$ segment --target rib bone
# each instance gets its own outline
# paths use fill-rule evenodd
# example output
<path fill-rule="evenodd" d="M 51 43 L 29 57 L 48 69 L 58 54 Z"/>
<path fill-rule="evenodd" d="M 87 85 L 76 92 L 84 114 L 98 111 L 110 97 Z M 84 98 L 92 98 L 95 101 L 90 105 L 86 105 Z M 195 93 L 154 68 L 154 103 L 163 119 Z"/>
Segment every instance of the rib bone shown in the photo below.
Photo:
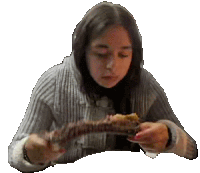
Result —
<path fill-rule="evenodd" d="M 139 130 L 139 119 L 136 114 L 124 115 L 116 114 L 118 115 L 112 116 L 108 116 L 104 119 L 97 121 L 87 121 L 83 122 L 83 121 L 76 122 L 66 123 L 61 129 L 52 131 L 53 132 L 47 133 L 45 132 L 41 133 L 41 137 L 51 142 L 57 146 L 62 147 L 64 147 L 68 141 L 72 140 L 80 136 L 85 135 L 91 133 L 101 133 L 103 132 L 116 134 L 121 135 L 135 135 Z"/>

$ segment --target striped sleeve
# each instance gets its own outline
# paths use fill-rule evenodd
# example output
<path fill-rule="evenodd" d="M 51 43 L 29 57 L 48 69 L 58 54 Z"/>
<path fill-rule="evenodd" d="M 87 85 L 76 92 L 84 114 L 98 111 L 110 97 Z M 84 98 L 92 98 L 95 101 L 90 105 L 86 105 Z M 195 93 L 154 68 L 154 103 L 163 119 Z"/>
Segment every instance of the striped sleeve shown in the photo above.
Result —
<path fill-rule="evenodd" d="M 23 120 L 21 124 L 8 149 L 9 154 L 8 157 L 8 161 L 12 167 L 13 167 L 21 171 L 36 171 L 44 169 L 46 165 L 42 166 L 36 165 L 32 165 L 25 160 L 23 158 L 23 154 L 22 150 L 23 146 L 28 138 L 30 133 L 37 133 L 41 131 L 42 130 L 49 130 L 52 124 L 53 116 L 53 105 L 54 99 L 55 81 L 56 67 L 54 67 L 45 72 L 38 81 L 34 89 L 33 90 L 30 101 Z"/>
<path fill-rule="evenodd" d="M 198 156 L 197 155 L 198 152 L 196 143 L 192 137 L 186 132 L 178 119 L 174 113 L 169 103 L 166 95 L 163 89 L 162 88 L 153 77 L 150 81 L 150 92 L 153 93 L 156 99 L 150 107 L 148 112 L 146 116 L 146 121 L 155 121 L 166 124 L 170 130 L 172 134 L 172 140 L 171 145 L 166 148 L 165 152 L 175 153 L 176 154 L 182 157 L 184 157 L 188 159 L 194 159 Z"/>
<path fill-rule="evenodd" d="M 174 153 L 182 157 L 184 157 L 191 160 L 197 158 L 197 147 L 196 143 L 184 130 L 179 127 L 174 123 L 172 121 L 166 120 L 159 120 L 158 122 L 166 124 L 171 131 L 172 133 L 172 141 L 170 146 L 166 148 L 167 149 L 163 152 L 170 153 Z"/>

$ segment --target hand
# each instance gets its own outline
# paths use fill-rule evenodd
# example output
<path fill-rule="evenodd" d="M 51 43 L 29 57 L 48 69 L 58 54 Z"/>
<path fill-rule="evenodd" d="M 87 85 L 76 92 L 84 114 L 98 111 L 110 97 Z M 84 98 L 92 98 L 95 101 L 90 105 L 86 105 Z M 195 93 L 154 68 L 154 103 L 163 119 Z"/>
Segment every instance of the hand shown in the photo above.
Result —
<path fill-rule="evenodd" d="M 25 147 L 27 151 L 27 155 L 29 158 L 31 162 L 31 163 L 36 164 L 46 164 L 50 162 L 51 161 L 56 160 L 66 152 L 66 150 L 64 149 L 60 149 L 55 151 L 53 144 L 50 143 L 44 139 L 40 138 L 38 134 L 31 134 L 25 145 Z"/>
<path fill-rule="evenodd" d="M 168 128 L 165 124 L 161 123 L 156 123 L 147 122 L 140 124 L 140 131 L 133 137 L 131 136 L 127 139 L 132 142 L 139 143 L 139 144 L 145 151 L 155 153 L 159 153 L 165 150 L 167 142 L 168 142 L 169 136 L 168 132 Z"/>

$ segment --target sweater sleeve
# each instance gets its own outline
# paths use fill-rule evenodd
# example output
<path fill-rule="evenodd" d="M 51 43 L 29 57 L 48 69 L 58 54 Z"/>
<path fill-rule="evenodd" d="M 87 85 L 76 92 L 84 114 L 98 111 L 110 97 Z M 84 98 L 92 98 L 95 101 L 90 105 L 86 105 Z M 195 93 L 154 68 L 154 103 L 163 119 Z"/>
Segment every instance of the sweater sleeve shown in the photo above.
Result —
<path fill-rule="evenodd" d="M 198 152 L 196 143 L 192 137 L 186 132 L 178 119 L 175 115 L 169 103 L 166 95 L 164 91 L 161 86 L 157 83 L 155 79 L 153 78 L 150 83 L 151 91 L 153 93 L 154 93 L 156 99 L 155 100 L 151 106 L 146 117 L 146 121 L 155 121 L 166 124 L 170 130 L 172 134 L 172 141 L 170 145 L 171 146 L 168 146 L 164 152 L 167 152 L 174 153 L 182 157 L 184 157 L 188 159 L 194 159 L 198 156 L 197 155 Z"/>
<path fill-rule="evenodd" d="M 50 165 L 39 166 L 41 165 L 33 165 L 24 160 L 23 155 L 23 147 L 29 136 L 29 134 L 34 133 L 38 133 L 42 130 L 50 130 L 53 120 L 53 103 L 54 99 L 55 79 L 55 72 L 56 68 L 52 68 L 45 72 L 38 81 L 34 89 L 33 90 L 30 101 L 23 120 L 19 127 L 17 132 L 8 148 L 8 161 L 11 166 L 19 170 L 19 171 L 26 172 L 43 170 L 45 168 L 49 166 Z"/>

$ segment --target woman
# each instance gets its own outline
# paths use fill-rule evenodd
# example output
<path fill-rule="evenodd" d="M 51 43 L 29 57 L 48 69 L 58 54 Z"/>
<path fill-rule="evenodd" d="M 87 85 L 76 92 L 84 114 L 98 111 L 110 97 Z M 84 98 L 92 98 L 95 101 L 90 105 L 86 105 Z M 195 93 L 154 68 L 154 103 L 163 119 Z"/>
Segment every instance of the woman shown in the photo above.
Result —
<path fill-rule="evenodd" d="M 56 160 L 57 163 L 69 163 L 87 155 L 108 150 L 124 150 L 137 151 L 142 150 L 155 153 L 170 152 L 189 159 L 195 159 L 197 156 L 197 147 L 195 141 L 187 134 L 174 114 L 167 100 L 167 98 L 163 90 L 150 73 L 142 68 L 143 59 L 141 38 L 137 26 L 133 17 L 127 10 L 120 6 L 109 3 L 100 3 L 89 11 L 78 25 L 73 36 L 73 51 L 71 56 L 64 59 L 63 63 L 53 67 L 44 73 L 38 82 L 33 91 L 29 105 L 22 123 L 9 148 L 9 163 L 14 167 L 21 171 L 38 171 L 50 166 L 51 162 Z M 38 135 L 43 129 L 49 131 L 61 128 L 64 122 L 76 122 L 82 120 L 98 120 L 104 118 L 107 114 L 123 113 L 124 114 L 137 113 L 140 118 L 144 123 L 141 123 L 139 132 L 133 137 L 111 135 L 104 133 L 87 135 L 66 144 L 66 148 L 63 148 L 58 151 L 53 151 L 53 146 Z"/>

